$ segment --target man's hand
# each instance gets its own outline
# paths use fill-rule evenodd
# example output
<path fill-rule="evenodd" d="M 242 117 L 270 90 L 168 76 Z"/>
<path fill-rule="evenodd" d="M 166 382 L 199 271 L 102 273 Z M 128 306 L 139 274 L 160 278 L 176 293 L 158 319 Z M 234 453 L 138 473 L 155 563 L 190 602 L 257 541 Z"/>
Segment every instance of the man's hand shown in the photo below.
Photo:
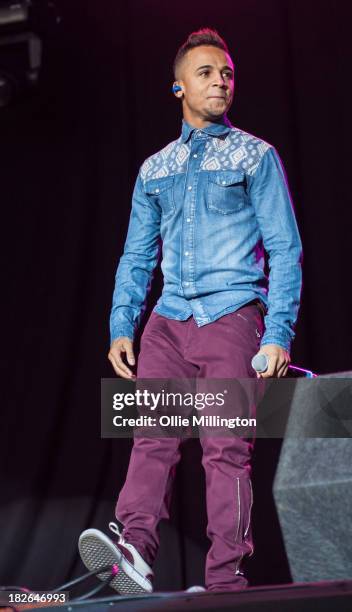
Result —
<path fill-rule="evenodd" d="M 257 373 L 257 378 L 282 377 L 286 376 L 289 363 L 290 363 L 290 356 L 288 352 L 279 345 L 271 344 L 266 344 L 261 348 L 257 354 L 266 354 L 268 358 L 268 368 L 265 372 L 261 373 Z"/>
<path fill-rule="evenodd" d="M 133 343 L 131 339 L 127 337 L 119 337 L 112 342 L 108 356 L 109 361 L 111 362 L 114 369 L 117 375 L 122 377 L 126 379 L 135 379 L 136 375 L 132 373 L 132 372 L 122 360 L 121 355 L 122 353 L 126 353 L 128 363 L 132 366 L 135 365 L 135 359 L 133 349 Z"/>

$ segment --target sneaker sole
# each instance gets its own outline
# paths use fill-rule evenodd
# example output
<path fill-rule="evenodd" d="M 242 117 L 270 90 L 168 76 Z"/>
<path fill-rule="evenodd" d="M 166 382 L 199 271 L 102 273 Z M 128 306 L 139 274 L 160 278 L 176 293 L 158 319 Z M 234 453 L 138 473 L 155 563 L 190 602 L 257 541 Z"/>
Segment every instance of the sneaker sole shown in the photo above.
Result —
<path fill-rule="evenodd" d="M 118 572 L 108 585 L 121 594 L 134 594 L 151 593 L 153 589 L 151 582 L 139 573 L 106 535 L 98 530 L 94 529 L 90 529 L 83 532 L 79 539 L 78 545 L 79 551 L 82 561 L 89 571 L 96 571 L 105 566 L 118 564 Z M 110 575 L 109 570 L 101 573 L 97 573 L 97 577 L 101 580 L 106 580 Z"/>

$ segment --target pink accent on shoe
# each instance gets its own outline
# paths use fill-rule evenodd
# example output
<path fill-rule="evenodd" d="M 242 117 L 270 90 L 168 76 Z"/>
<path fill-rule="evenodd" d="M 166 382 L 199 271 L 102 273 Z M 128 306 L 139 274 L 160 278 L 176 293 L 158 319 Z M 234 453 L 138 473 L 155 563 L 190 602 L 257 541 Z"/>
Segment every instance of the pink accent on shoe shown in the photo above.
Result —
<path fill-rule="evenodd" d="M 116 576 L 119 570 L 119 568 L 117 564 L 113 564 L 112 566 L 112 570 L 111 572 L 112 576 Z"/>

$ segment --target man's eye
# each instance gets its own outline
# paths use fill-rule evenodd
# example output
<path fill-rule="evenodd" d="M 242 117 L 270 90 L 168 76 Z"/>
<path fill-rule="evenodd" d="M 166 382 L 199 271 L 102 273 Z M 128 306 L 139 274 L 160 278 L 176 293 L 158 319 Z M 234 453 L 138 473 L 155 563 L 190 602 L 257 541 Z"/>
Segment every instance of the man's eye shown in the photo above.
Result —
<path fill-rule="evenodd" d="M 208 69 L 207 71 L 202 71 L 200 74 L 201 76 L 206 75 L 210 74 L 209 73 Z"/>
<path fill-rule="evenodd" d="M 232 73 L 230 72 L 226 72 L 225 71 L 224 76 L 230 79 L 232 78 Z"/>

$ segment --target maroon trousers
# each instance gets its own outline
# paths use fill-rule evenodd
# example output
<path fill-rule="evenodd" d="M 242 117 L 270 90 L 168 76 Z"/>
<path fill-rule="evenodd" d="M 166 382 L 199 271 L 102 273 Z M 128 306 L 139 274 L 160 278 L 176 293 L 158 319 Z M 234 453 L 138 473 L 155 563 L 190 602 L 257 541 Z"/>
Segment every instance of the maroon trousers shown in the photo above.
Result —
<path fill-rule="evenodd" d="M 169 320 L 153 311 L 142 334 L 137 370 L 137 378 L 213 378 L 257 378 L 251 366 L 251 359 L 258 352 L 263 329 L 263 317 L 257 305 L 251 303 L 232 313 L 226 314 L 215 321 L 199 328 L 192 317 L 184 321 Z M 252 489 L 250 476 L 251 470 L 250 462 L 253 441 L 235 436 L 216 436 L 201 437 L 202 461 L 206 476 L 207 534 L 211 544 L 207 557 L 205 583 L 208 590 L 238 590 L 246 587 L 248 583 L 241 570 L 241 562 L 244 556 L 253 554 L 251 526 Z M 172 486 L 176 466 L 180 458 L 180 437 L 135 437 L 126 480 L 118 498 L 115 517 L 124 525 L 124 537 L 137 548 L 147 563 L 152 564 L 157 552 L 159 542 L 158 527 L 159 520 L 168 518 Z"/>

